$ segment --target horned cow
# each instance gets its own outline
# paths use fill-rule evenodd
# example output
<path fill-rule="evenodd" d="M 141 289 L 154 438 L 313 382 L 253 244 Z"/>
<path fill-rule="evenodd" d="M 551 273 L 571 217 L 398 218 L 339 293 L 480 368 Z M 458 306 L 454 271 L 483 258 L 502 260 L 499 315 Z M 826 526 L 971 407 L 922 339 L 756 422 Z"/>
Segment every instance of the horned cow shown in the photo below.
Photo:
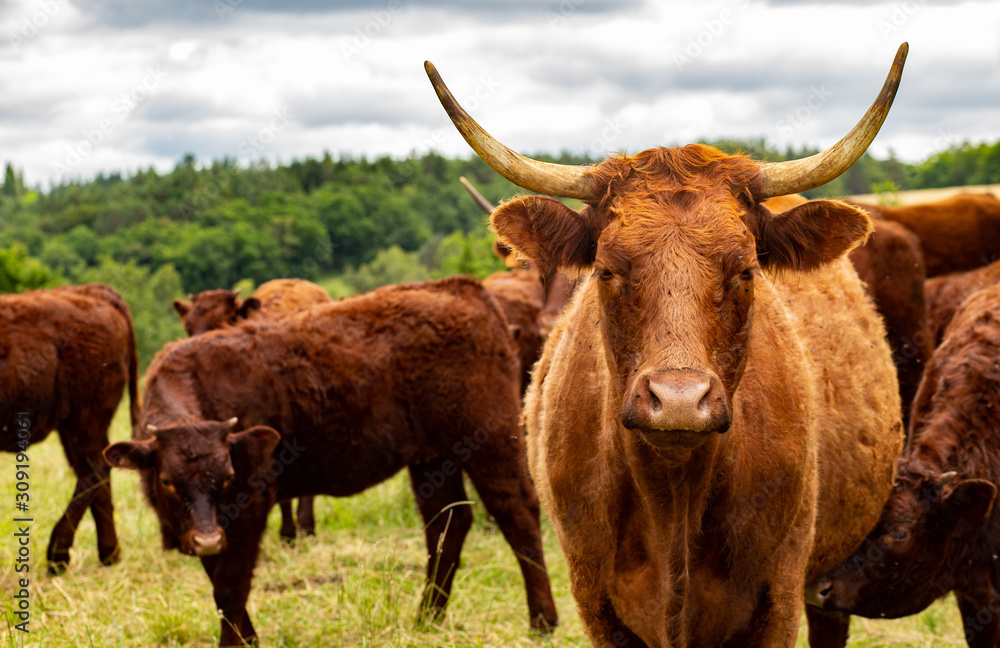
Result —
<path fill-rule="evenodd" d="M 424 66 L 447 113 L 473 149 L 494 169 L 523 188 L 544 195 L 515 198 L 496 209 L 490 220 L 501 239 L 547 273 L 559 268 L 583 270 L 586 275 L 548 339 L 526 397 L 524 414 L 532 475 L 564 549 L 580 614 L 594 646 L 791 646 L 795 643 L 805 581 L 836 565 L 864 539 L 887 499 L 902 438 L 898 389 L 883 324 L 845 255 L 868 236 L 872 224 L 861 210 L 835 201 L 813 201 L 774 216 L 760 203 L 769 197 L 803 191 L 834 179 L 862 155 L 884 119 L 896 90 L 906 50 L 904 43 L 875 104 L 855 129 L 830 150 L 802 160 L 763 164 L 701 145 L 653 149 L 582 168 L 529 160 L 493 139 L 458 105 L 429 61 Z M 844 618 L 810 614 L 811 631 L 826 633 L 847 624 Z M 548 196 L 578 198 L 585 203 L 579 212 Z"/>

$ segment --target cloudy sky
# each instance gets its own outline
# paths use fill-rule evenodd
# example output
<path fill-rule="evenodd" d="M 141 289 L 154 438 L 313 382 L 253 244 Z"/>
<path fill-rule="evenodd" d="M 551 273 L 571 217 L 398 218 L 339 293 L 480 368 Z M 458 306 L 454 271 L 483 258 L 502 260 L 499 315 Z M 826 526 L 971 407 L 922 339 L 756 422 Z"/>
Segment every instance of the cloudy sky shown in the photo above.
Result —
<path fill-rule="evenodd" d="M 339 0 L 0 0 L 0 161 L 12 161 L 31 186 L 151 166 L 168 171 L 187 152 L 204 162 L 228 156 L 247 163 L 260 158 L 283 162 L 324 153 L 403 156 L 433 149 L 450 156 L 471 153 L 444 115 L 422 69 L 424 59 L 433 61 L 459 100 L 496 138 L 525 153 L 569 151 L 601 154 L 725 137 L 762 137 L 775 146 L 830 145 L 850 129 L 876 96 L 899 43 L 909 41 L 910 53 L 893 110 L 871 150 L 881 157 L 892 151 L 911 162 L 966 140 L 995 142 L 1000 136 L 1000 2 L 723 0 L 691 2 L 642 0 Z"/>

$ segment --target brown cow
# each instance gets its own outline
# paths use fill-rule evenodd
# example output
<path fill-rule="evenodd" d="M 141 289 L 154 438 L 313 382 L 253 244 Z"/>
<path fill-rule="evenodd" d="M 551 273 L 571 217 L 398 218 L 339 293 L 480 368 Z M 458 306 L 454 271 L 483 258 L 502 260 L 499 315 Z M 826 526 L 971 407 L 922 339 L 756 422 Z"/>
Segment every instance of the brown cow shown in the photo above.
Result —
<path fill-rule="evenodd" d="M 320 286 L 303 279 L 290 278 L 271 280 L 260 285 L 246 300 L 240 301 L 237 292 L 223 289 L 209 290 L 189 296 L 191 301 L 174 300 L 173 307 L 180 316 L 189 335 L 193 335 L 235 324 L 254 315 L 277 317 L 295 313 L 313 305 L 332 301 L 330 295 Z"/>
<path fill-rule="evenodd" d="M 516 268 L 509 271 L 502 271 L 491 274 L 482 280 L 482 285 L 498 301 L 509 323 L 509 327 L 519 355 L 521 372 L 520 381 L 522 395 L 530 381 L 530 371 L 541 354 L 543 341 L 538 318 L 544 304 L 544 290 L 538 273 L 531 270 Z"/>
<path fill-rule="evenodd" d="M 894 206 L 858 205 L 874 216 L 897 222 L 904 226 L 920 239 L 928 278 L 943 274 L 974 269 L 1000 259 L 1000 200 L 989 194 L 959 194 L 942 200 L 921 204 Z"/>
<path fill-rule="evenodd" d="M 814 201 L 775 216 L 759 204 L 768 197 L 798 192 L 829 181 L 858 159 L 878 130 L 894 95 L 906 49 L 903 45 L 877 101 L 856 129 L 830 150 L 803 160 L 765 165 L 702 145 L 654 149 L 580 168 L 528 160 L 491 138 L 455 101 L 430 63 L 424 64 L 444 107 L 469 144 L 496 170 L 529 191 L 584 200 L 579 212 L 547 196 L 525 196 L 501 205 L 491 218 L 499 237 L 547 271 L 554 267 L 591 268 L 547 341 L 526 397 L 525 420 L 531 471 L 566 555 L 575 597 L 589 637 L 596 646 L 793 646 L 798 628 L 804 582 L 850 555 L 874 524 L 891 487 L 893 463 L 902 442 L 898 389 L 882 322 L 844 254 L 866 238 L 872 226 L 863 212 L 840 202 Z M 824 627 L 847 620 L 810 618 Z"/>
<path fill-rule="evenodd" d="M 928 279 L 925 285 L 925 290 L 927 297 L 928 314 L 927 318 L 929 327 L 933 335 L 933 345 L 938 347 L 943 339 L 945 331 L 960 304 L 971 294 L 983 288 L 1000 282 L 1000 261 L 996 261 L 987 266 L 966 272 L 952 273 Z"/>
<path fill-rule="evenodd" d="M 849 258 L 885 322 L 887 334 L 898 376 L 904 427 L 908 420 L 909 409 L 915 395 L 925 366 L 934 348 L 933 334 L 928 328 L 924 265 L 919 239 L 896 222 L 874 219 L 874 231 L 867 241 L 850 252 Z M 808 201 L 801 194 L 768 199 L 764 204 L 772 213 L 777 214 Z"/>
<path fill-rule="evenodd" d="M 1000 283 L 972 294 L 958 310 L 929 366 L 914 405 L 910 439 L 905 456 L 900 460 L 898 481 L 877 525 L 863 545 L 841 565 L 807 589 L 810 602 L 830 610 L 877 618 L 894 618 L 917 613 L 950 592 L 954 592 L 962 615 L 967 643 L 972 648 L 994 648 L 1000 645 L 1000 507 L 993 505 L 1000 478 Z M 846 646 L 846 634 L 813 644 L 814 648 Z"/>
<path fill-rule="evenodd" d="M 517 556 L 525 582 L 532 628 L 545 629 L 558 623 L 542 553 L 537 496 L 527 474 L 523 435 L 519 424 L 518 363 L 502 310 L 477 281 L 461 277 L 435 282 L 388 287 L 309 310 L 281 321 L 254 321 L 176 342 L 161 351 L 150 368 L 139 440 L 111 445 L 104 454 L 118 467 L 141 469 L 144 489 L 160 520 L 164 546 L 200 556 L 213 584 L 216 607 L 223 611 L 220 645 L 233 645 L 256 636 L 245 608 L 252 574 L 269 507 L 277 500 L 317 494 L 354 495 L 407 467 L 423 518 L 428 551 L 428 581 L 421 610 L 444 611 L 461 549 L 472 520 L 462 479 L 465 471 Z"/>
<path fill-rule="evenodd" d="M 86 284 L 0 296 L 0 421 L 3 425 L 0 450 L 25 453 L 25 458 L 18 454 L 17 463 L 28 463 L 27 445 L 44 440 L 53 429 L 57 429 L 65 454 L 78 480 L 72 499 L 53 530 L 47 550 L 50 571 L 56 573 L 67 567 L 76 529 L 88 506 L 95 521 L 99 559 L 103 565 L 117 561 L 120 552 L 114 523 L 109 468 L 101 453 L 108 442 L 108 429 L 127 385 L 129 391 L 132 425 L 138 420 L 137 361 L 134 333 L 129 309 L 118 293 L 103 284 Z M 30 517 L 33 504 L 26 496 L 23 516 Z M 40 476 L 28 470 L 29 478 L 37 480 Z"/>
<path fill-rule="evenodd" d="M 260 285 L 246 300 L 240 301 L 237 292 L 220 289 L 204 291 L 190 296 L 190 301 L 176 300 L 172 304 L 180 316 L 189 336 L 233 325 L 251 317 L 282 317 L 299 312 L 314 305 L 332 302 L 331 297 L 323 288 L 309 281 L 296 278 L 283 278 L 271 280 Z M 281 517 L 280 536 L 287 541 L 292 541 L 296 536 L 296 520 L 301 531 L 308 536 L 315 535 L 314 499 L 310 497 L 303 497 L 298 500 L 297 516 L 293 514 L 291 501 L 279 502 Z"/>

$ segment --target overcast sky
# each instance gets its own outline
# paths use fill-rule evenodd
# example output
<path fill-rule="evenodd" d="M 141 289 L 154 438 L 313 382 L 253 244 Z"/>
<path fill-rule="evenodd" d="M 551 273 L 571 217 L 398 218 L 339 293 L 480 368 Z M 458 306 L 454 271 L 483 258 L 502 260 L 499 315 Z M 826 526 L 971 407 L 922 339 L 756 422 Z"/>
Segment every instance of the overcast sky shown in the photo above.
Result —
<path fill-rule="evenodd" d="M 391 0 L 323 2 L 303 0 L 0 0 L 0 161 L 12 161 L 31 186 L 153 166 L 166 172 L 187 152 L 203 164 L 227 155 L 246 163 L 259 158 L 283 162 L 324 153 L 403 156 L 433 149 L 449 156 L 471 154 L 438 103 L 421 65 L 432 60 L 460 102 L 497 138 L 523 153 L 571 151 L 598 155 L 708 139 L 764 137 L 772 146 L 830 145 L 849 130 L 875 98 L 900 42 L 908 41 L 911 49 L 896 102 L 871 151 L 884 158 L 890 148 L 910 162 L 964 141 L 995 142 L 1000 136 L 1000 2 L 722 0 L 691 2 L 584 0 L 538 1 Z"/>

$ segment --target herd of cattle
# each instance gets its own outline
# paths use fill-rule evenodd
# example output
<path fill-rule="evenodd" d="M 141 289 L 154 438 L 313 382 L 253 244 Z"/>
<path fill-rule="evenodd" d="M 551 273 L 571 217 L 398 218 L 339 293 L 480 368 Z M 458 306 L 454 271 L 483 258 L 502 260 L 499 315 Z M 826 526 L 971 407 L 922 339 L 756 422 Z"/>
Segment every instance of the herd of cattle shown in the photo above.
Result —
<path fill-rule="evenodd" d="M 990 195 L 962 195 L 922 206 L 878 207 L 797 196 L 841 174 L 864 153 L 890 108 L 906 56 L 904 44 L 869 114 L 834 148 L 802 160 L 768 164 L 694 145 L 608 158 L 593 167 L 571 167 L 526 159 L 493 139 L 459 107 L 430 63 L 425 66 L 445 110 L 476 152 L 503 176 L 533 193 L 494 207 L 479 197 L 501 242 L 496 249 L 514 268 L 479 281 L 463 278 L 388 287 L 336 301 L 308 281 L 288 279 L 269 281 L 242 302 L 233 291 L 210 291 L 173 304 L 191 337 L 168 344 L 152 362 L 139 408 L 134 334 L 127 307 L 112 289 L 94 284 L 0 296 L 3 450 L 15 448 L 15 413 L 30 412 L 35 442 L 55 428 L 78 480 L 73 499 L 52 533 L 47 558 L 54 571 L 66 565 L 76 526 L 88 506 L 97 524 L 98 556 L 107 565 L 119 557 L 108 476 L 111 466 L 139 470 L 145 497 L 158 515 L 164 547 L 199 557 L 212 583 L 224 647 L 256 639 L 245 605 L 269 508 L 282 504 L 282 537 L 297 534 L 290 502 L 299 497 L 299 530 L 314 534 L 311 496 L 356 494 L 407 467 L 425 528 L 428 564 L 421 614 L 443 613 L 471 519 L 462 477 L 467 474 L 520 563 L 532 629 L 549 632 L 558 622 L 543 555 L 538 512 L 544 505 L 565 555 L 579 612 L 594 646 L 793 646 L 804 601 L 812 647 L 845 647 L 850 614 L 891 618 L 915 613 L 954 591 L 971 648 L 1000 647 L 1000 507 L 994 506 L 1000 468 L 1000 201 Z M 127 385 L 134 438 L 108 445 L 107 427 Z M 549 196 L 580 199 L 579 211 Z"/>

